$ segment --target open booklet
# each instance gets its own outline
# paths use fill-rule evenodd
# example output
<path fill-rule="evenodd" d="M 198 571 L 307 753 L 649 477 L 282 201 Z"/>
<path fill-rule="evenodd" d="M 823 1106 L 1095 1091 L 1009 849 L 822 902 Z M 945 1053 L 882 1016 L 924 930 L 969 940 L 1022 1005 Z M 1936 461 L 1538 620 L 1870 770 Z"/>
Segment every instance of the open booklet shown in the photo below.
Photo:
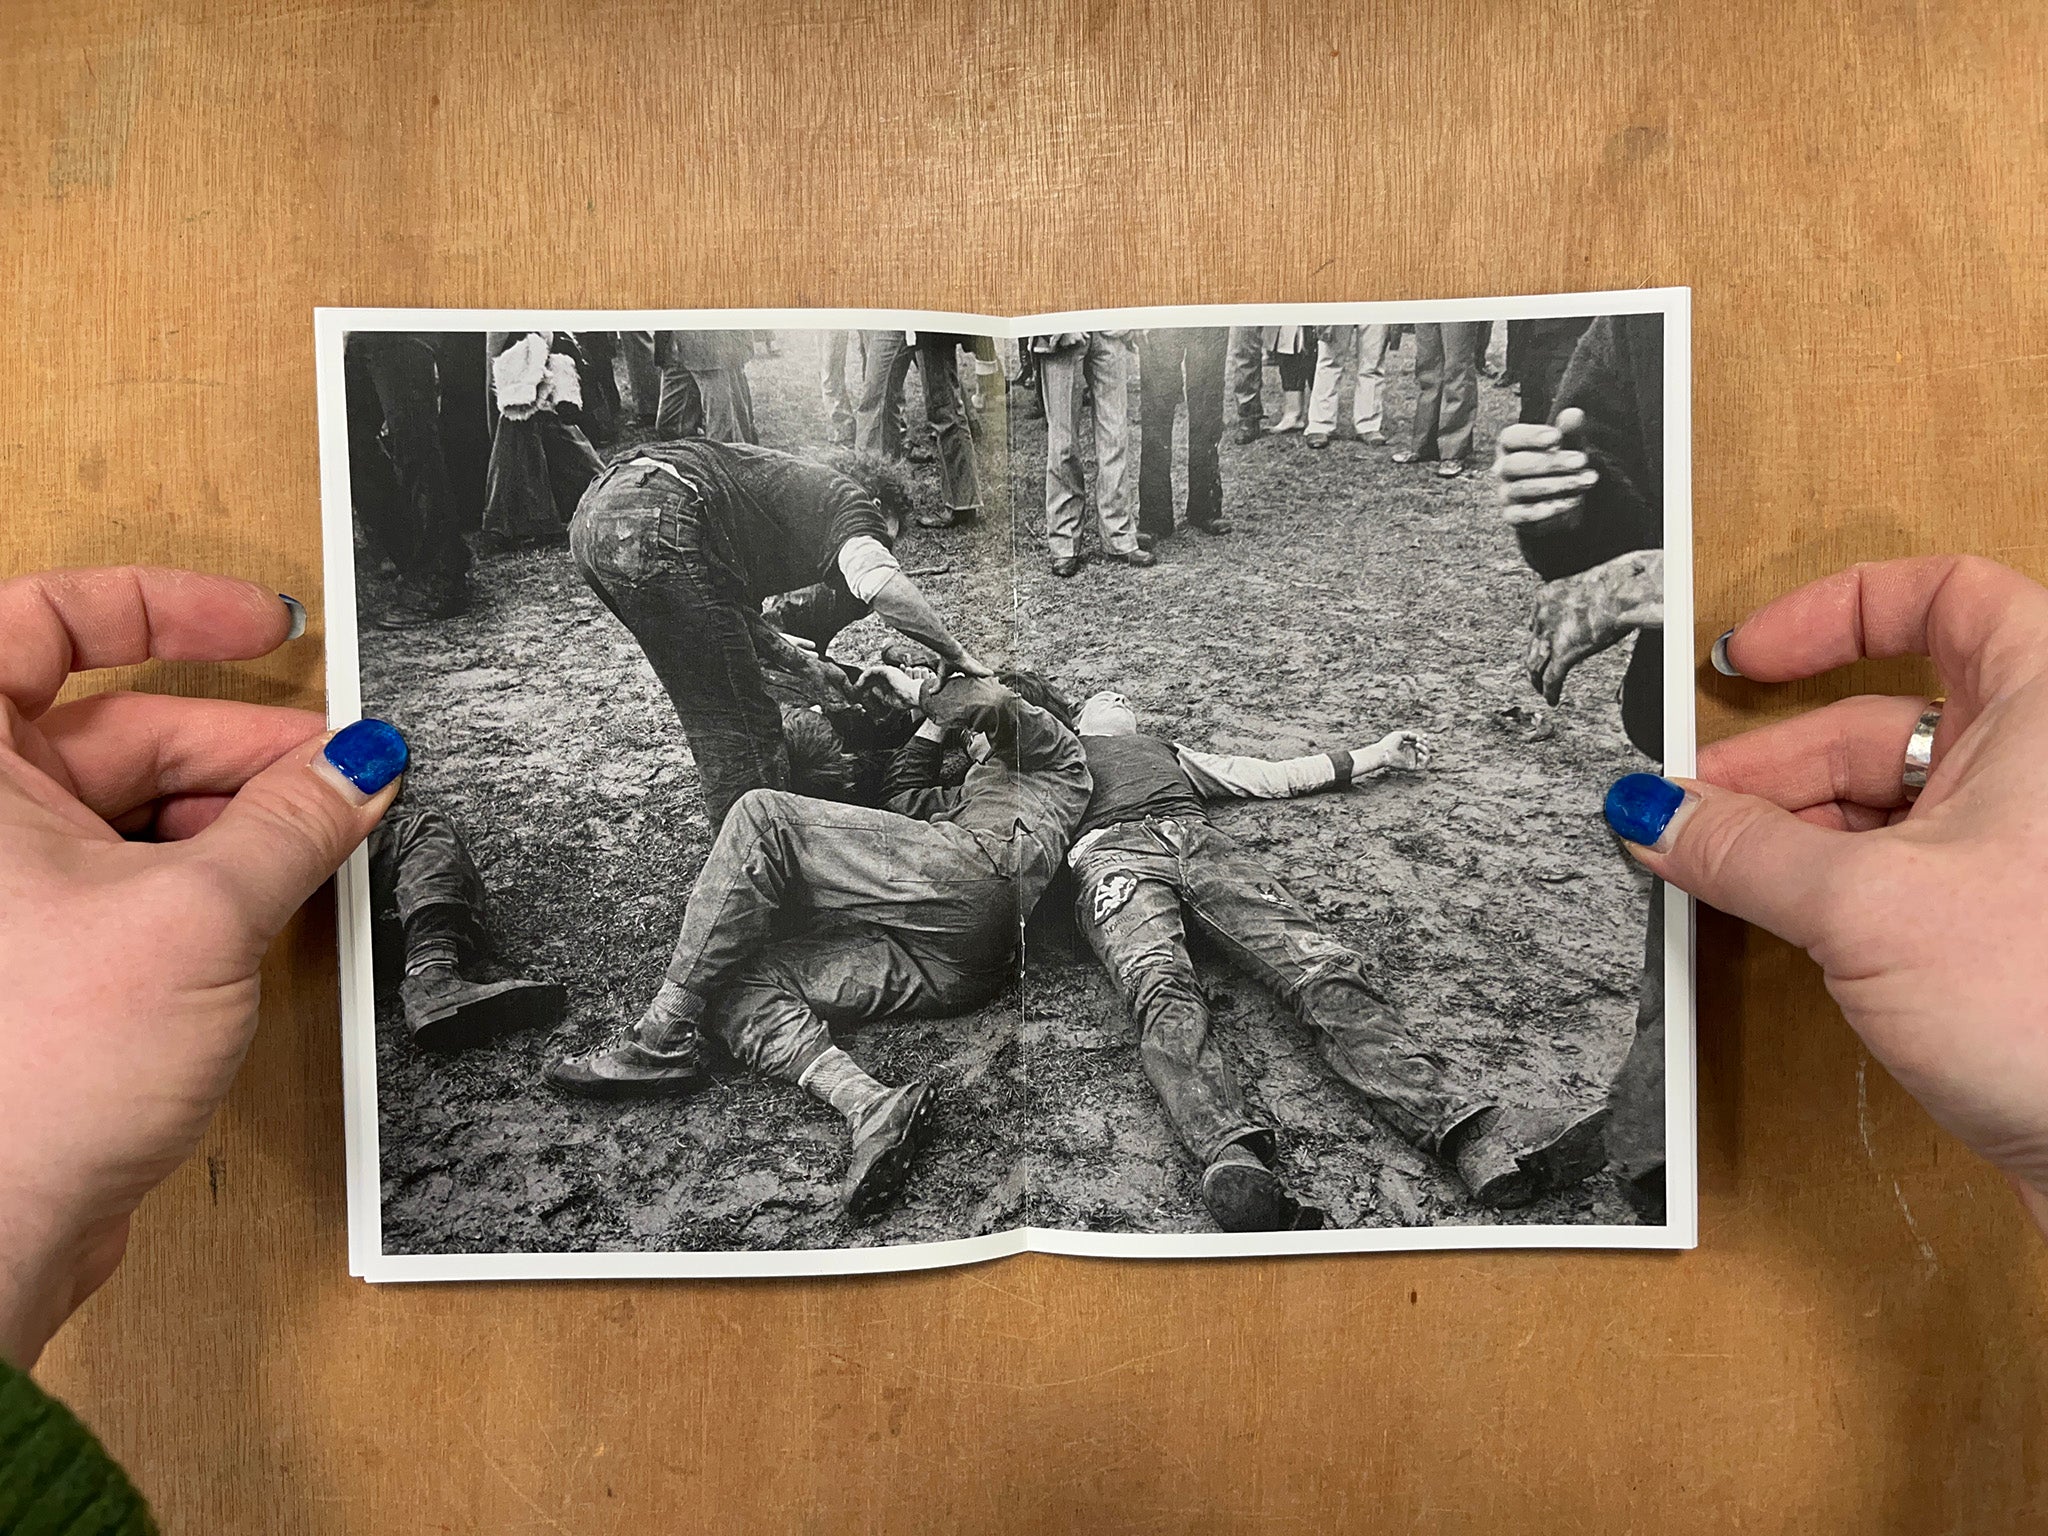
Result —
<path fill-rule="evenodd" d="M 367 1279 L 790 1274 L 925 1267 L 1034 1250 L 1130 1257 L 1495 1246 L 1691 1247 L 1696 1236 L 1690 907 L 1650 882 L 1603 826 L 1602 794 L 1623 773 L 1692 770 L 1688 296 L 1685 289 L 1481 300 L 1101 311 L 1017 318 L 887 311 L 319 311 L 317 325 L 331 718 L 390 718 L 413 748 L 402 799 L 341 881 L 351 1267 Z"/>

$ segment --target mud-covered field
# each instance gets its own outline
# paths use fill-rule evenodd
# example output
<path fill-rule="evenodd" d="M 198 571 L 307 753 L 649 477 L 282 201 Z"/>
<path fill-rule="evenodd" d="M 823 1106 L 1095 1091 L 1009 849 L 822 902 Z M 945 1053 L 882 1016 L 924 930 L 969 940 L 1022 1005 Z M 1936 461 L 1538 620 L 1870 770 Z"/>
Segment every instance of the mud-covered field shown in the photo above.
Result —
<path fill-rule="evenodd" d="M 473 611 L 429 630 L 362 632 L 364 708 L 400 723 L 415 751 L 407 794 L 457 817 L 490 889 L 499 970 L 561 979 L 571 1000 L 562 1026 L 449 1056 L 413 1047 L 389 990 L 376 1026 L 386 1252 L 836 1247 L 957 1237 L 1018 1224 L 1168 1232 L 1210 1230 L 1195 1177 L 1140 1069 L 1133 1026 L 1064 912 L 1048 903 L 1032 924 L 1029 981 L 972 1016 L 873 1023 L 841 1041 L 876 1076 L 941 1084 L 940 1127 L 893 1210 L 853 1226 L 837 1210 L 846 1134 L 832 1111 L 721 1060 L 715 1085 L 687 1101 L 615 1106 L 559 1098 L 539 1078 L 548 1060 L 598 1044 L 635 1016 L 655 989 L 708 838 L 693 767 L 671 709 L 633 640 L 582 585 L 564 550 L 504 555 L 478 564 Z M 1296 433 L 1223 448 L 1231 538 L 1175 537 L 1146 572 L 1094 560 L 1068 582 L 1050 576 L 1040 543 L 1045 427 L 1015 390 L 1011 477 L 984 444 L 986 515 L 971 529 L 908 532 L 898 554 L 968 645 L 1045 671 L 1075 697 L 1112 684 L 1132 696 L 1145 730 L 1203 748 L 1274 755 L 1365 744 L 1397 726 L 1426 730 L 1437 752 L 1428 774 L 1368 780 L 1347 793 L 1218 808 L 1217 825 L 1273 862 L 1289 886 L 1368 959 L 1380 986 L 1458 1068 L 1505 1102 L 1596 1105 L 1632 1031 L 1646 887 L 1615 849 L 1598 816 L 1603 786 L 1639 763 L 1620 733 L 1614 698 L 1626 647 L 1585 665 L 1549 711 L 1519 672 L 1534 583 L 1490 504 L 1483 465 L 1516 397 L 1484 381 L 1475 472 L 1452 483 L 1344 437 L 1316 453 Z M 1280 1129 L 1282 1171 L 1295 1193 L 1347 1226 L 1633 1220 L 1606 1178 L 1505 1218 L 1472 1206 L 1453 1177 L 1379 1127 L 1321 1061 L 1307 1031 L 1252 982 L 1201 958 L 1220 1037 L 1256 1115 Z M 795 447 L 824 438 L 812 338 L 795 334 L 749 369 L 765 444 Z M 1389 426 L 1405 427 L 1413 394 L 1411 340 L 1390 372 Z M 857 660 L 884 638 L 872 620 L 840 636 L 834 653 Z"/>

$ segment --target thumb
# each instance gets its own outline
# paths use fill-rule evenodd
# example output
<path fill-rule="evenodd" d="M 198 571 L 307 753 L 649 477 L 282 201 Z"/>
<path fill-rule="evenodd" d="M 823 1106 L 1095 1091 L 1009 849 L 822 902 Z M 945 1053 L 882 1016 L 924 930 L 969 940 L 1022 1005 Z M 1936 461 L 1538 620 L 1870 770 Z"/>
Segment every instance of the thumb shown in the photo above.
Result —
<path fill-rule="evenodd" d="M 183 845 L 188 857 L 206 865 L 244 913 L 252 930 L 267 943 L 370 833 L 395 798 L 409 755 L 401 734 L 384 720 L 362 719 L 344 727 L 322 742 L 302 745 L 247 782 L 206 830 Z"/>
<path fill-rule="evenodd" d="M 1693 780 L 1673 780 L 1638 772 L 1615 781 L 1606 797 L 1603 813 L 1630 853 L 1653 873 L 1712 906 L 1764 928 L 1804 949 L 1819 940 L 1837 875 L 1851 850 L 1854 834 L 1816 826 L 1763 799 Z"/>
<path fill-rule="evenodd" d="M 1561 443 L 1568 446 L 1575 446 L 1575 441 L 1585 422 L 1585 412 L 1577 407 L 1568 407 L 1558 413 L 1554 424 L 1560 436 Z"/>

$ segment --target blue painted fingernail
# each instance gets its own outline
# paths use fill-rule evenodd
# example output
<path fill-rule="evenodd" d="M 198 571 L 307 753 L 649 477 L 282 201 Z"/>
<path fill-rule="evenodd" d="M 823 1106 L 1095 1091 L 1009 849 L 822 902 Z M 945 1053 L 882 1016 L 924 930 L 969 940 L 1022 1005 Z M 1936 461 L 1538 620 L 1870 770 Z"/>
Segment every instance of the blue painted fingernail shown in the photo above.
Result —
<path fill-rule="evenodd" d="M 1730 629 L 1715 641 L 1710 654 L 1711 663 L 1717 672 L 1728 677 L 1741 677 L 1744 675 L 1734 666 L 1727 650 L 1735 630 Z"/>
<path fill-rule="evenodd" d="M 303 604 L 291 595 L 277 594 L 287 608 L 290 619 L 290 624 L 286 638 L 287 641 L 296 640 L 305 634 L 307 626 L 307 613 Z"/>
<path fill-rule="evenodd" d="M 329 764 L 362 793 L 373 796 L 387 786 L 405 770 L 409 756 L 407 745 L 398 730 L 387 722 L 366 717 L 343 728 L 326 745 L 322 753 Z"/>
<path fill-rule="evenodd" d="M 1647 847 L 1655 846 L 1684 801 L 1685 791 L 1678 785 L 1657 775 L 1634 773 L 1620 778 L 1610 788 L 1605 798 L 1604 816 L 1613 831 L 1627 841 Z"/>

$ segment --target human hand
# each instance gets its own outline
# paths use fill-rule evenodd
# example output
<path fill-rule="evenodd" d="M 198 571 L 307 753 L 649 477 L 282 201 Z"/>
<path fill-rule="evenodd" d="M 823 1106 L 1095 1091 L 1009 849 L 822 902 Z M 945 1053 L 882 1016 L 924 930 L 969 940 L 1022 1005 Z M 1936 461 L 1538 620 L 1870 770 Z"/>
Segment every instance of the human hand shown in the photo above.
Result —
<path fill-rule="evenodd" d="M 1539 588 L 1524 665 L 1532 686 L 1552 705 L 1558 704 L 1565 679 L 1578 664 L 1640 629 L 1663 627 L 1664 559 L 1662 550 L 1636 551 L 1544 585 Z"/>
<path fill-rule="evenodd" d="M 1368 766 L 1418 772 L 1427 769 L 1433 755 L 1433 749 L 1425 736 L 1413 730 L 1397 730 L 1386 735 L 1369 749 L 1371 760 Z"/>
<path fill-rule="evenodd" d="M 1573 444 L 1584 423 L 1584 412 L 1574 406 L 1559 413 L 1556 425 L 1514 424 L 1504 428 L 1497 439 L 1494 469 L 1498 497 L 1505 521 L 1512 526 L 1546 522 L 1563 529 L 1577 520 L 1583 507 L 1585 493 L 1599 480 L 1598 472 L 1590 467 L 1588 456 Z"/>
<path fill-rule="evenodd" d="M 906 710 L 918 710 L 922 701 L 922 683 L 904 668 L 884 663 L 871 663 L 861 670 L 858 686 L 864 691 L 872 685 L 878 686 Z"/>
<path fill-rule="evenodd" d="M 1805 678 L 1864 657 L 1930 655 L 1949 696 L 1933 739 L 1933 769 L 1919 800 L 1908 805 L 1902 787 L 1903 756 L 1927 698 L 1853 697 L 1702 749 L 1698 782 L 1629 775 L 1608 792 L 1607 819 L 1649 869 L 1712 905 L 1771 930 L 1812 954 L 1846 1017 L 1873 1053 L 1941 1124 L 2007 1174 L 2046 1233 L 2048 1226 L 2048 953 L 2041 930 L 2048 903 L 2048 591 L 2001 565 L 1971 557 L 1933 557 L 1859 566 L 1788 593 L 1748 617 L 1715 652 L 1742 676 L 1766 683 Z"/>
<path fill-rule="evenodd" d="M 274 935 L 367 834 L 395 796 L 404 743 L 382 722 L 358 722 L 321 747 L 322 719 L 299 710 L 118 692 L 51 707 L 68 673 L 146 660 L 228 660 L 263 656 L 299 630 L 299 617 L 277 595 L 250 583 L 166 569 L 66 571 L 0 583 L 0 1060 L 0 1355 L 26 1369 L 60 1322 L 114 1270 L 137 1203 L 190 1153 L 227 1089 L 255 1028 L 259 965 Z"/>

